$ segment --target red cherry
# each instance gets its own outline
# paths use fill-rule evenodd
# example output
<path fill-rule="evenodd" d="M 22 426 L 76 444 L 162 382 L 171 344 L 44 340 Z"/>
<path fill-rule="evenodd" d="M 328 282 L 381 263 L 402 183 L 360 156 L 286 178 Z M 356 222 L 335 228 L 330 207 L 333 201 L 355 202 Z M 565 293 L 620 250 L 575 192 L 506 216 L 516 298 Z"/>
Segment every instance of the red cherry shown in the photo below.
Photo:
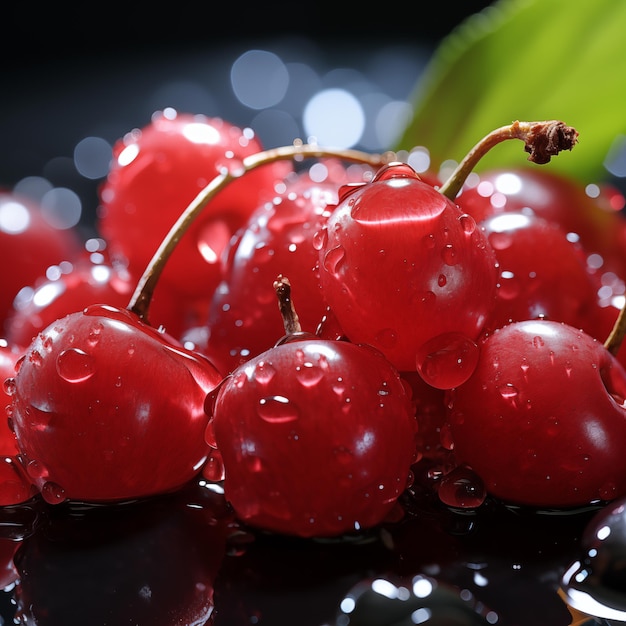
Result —
<path fill-rule="evenodd" d="M 101 189 L 98 225 L 100 231 L 109 244 L 112 257 L 128 264 L 132 277 L 139 277 L 184 208 L 221 172 L 241 169 L 243 158 L 261 151 L 259 140 L 251 130 L 239 128 L 221 119 L 168 111 L 154 115 L 149 125 L 126 135 L 114 145 L 113 162 L 106 180 Z M 262 201 L 274 196 L 274 185 L 293 169 L 290 163 L 278 162 L 262 167 L 233 183 L 212 200 L 181 240 L 163 273 L 163 279 L 182 297 L 210 297 L 221 278 L 220 258 L 231 237 Z"/>
<path fill-rule="evenodd" d="M 203 438 L 207 420 L 203 410 L 205 397 L 221 380 L 219 373 L 203 356 L 184 349 L 173 339 L 145 324 L 131 311 L 110 306 L 95 305 L 56 321 L 35 338 L 18 364 L 17 373 L 8 383 L 12 397 L 10 416 L 27 473 L 49 503 L 57 503 L 65 500 L 104 501 L 126 500 L 175 490 L 197 475 L 209 452 Z"/>
<path fill-rule="evenodd" d="M 626 494 L 626 457 L 623 450 L 623 442 L 626 435 L 626 370 L 601 343 L 575 328 L 557 321 L 516 321 L 490 334 L 481 345 L 479 362 L 471 377 L 450 393 L 446 428 L 457 463 L 470 466 L 484 482 L 488 492 L 497 497 L 516 504 L 553 508 L 581 506 L 599 500 L 610 500 Z"/>
<path fill-rule="evenodd" d="M 415 456 L 417 424 L 407 387 L 392 364 L 378 350 L 344 341 L 322 340 L 300 331 L 291 301 L 289 283 L 282 278 L 276 283 L 288 332 L 283 341 L 236 368 L 207 400 L 206 409 L 211 418 L 205 436 L 223 462 L 225 495 L 241 521 L 263 529 L 303 537 L 340 535 L 372 527 L 385 519 L 406 487 Z M 291 317 L 283 311 L 291 305 Z M 313 490 L 308 486 L 311 480 L 315 482 Z"/>
<path fill-rule="evenodd" d="M 308 338 L 279 345 L 251 359 L 233 372 L 219 389 L 212 409 L 208 440 L 213 439 L 224 463 L 226 496 L 242 521 L 267 530 L 302 536 L 332 536 L 372 527 L 383 520 L 406 487 L 415 453 L 416 424 L 406 390 L 391 364 L 378 352 L 347 342 Z"/>
<path fill-rule="evenodd" d="M 270 348 L 282 331 L 282 323 L 276 312 L 276 297 L 272 284 L 277 275 L 288 272 L 291 281 L 297 286 L 298 313 L 302 327 L 315 328 L 324 315 L 326 307 L 315 270 L 317 253 L 313 246 L 314 235 L 322 226 L 336 202 L 340 185 L 352 180 L 362 180 L 372 169 L 354 165 L 347 169 L 340 164 L 327 161 L 316 163 L 311 170 L 306 170 L 288 179 L 284 190 L 254 212 L 230 247 L 224 278 L 213 296 L 207 322 L 209 332 L 208 347 L 218 368 L 224 372 L 230 371 L 246 360 Z M 326 174 L 322 177 L 320 167 Z"/>
<path fill-rule="evenodd" d="M 551 170 L 522 167 L 509 169 L 495 169 L 480 173 L 477 184 L 465 188 L 455 201 L 479 222 L 490 216 L 511 212 L 532 213 L 557 225 L 571 236 L 576 236 L 587 253 L 596 255 L 590 261 L 590 266 L 597 271 L 615 271 L 623 278 L 626 274 L 626 258 L 623 251 L 626 238 L 626 222 L 620 212 L 625 203 L 623 195 L 612 188 L 594 186 L 598 193 L 591 196 L 587 191 L 587 187 L 578 180 Z"/>
<path fill-rule="evenodd" d="M 37 334 L 58 319 L 91 305 L 104 303 L 121 308 L 128 303 L 135 289 L 137 281 L 132 279 L 126 268 L 118 264 L 113 265 L 101 251 L 91 255 L 82 257 L 75 262 L 63 264 L 54 275 L 40 280 L 32 287 L 22 289 L 14 301 L 14 310 L 8 317 L 6 324 L 8 341 L 27 346 Z M 150 322 L 154 327 L 166 329 L 169 335 L 177 337 L 196 320 L 190 300 L 182 300 L 173 296 L 167 286 L 158 284 L 150 306 Z"/>
<path fill-rule="evenodd" d="M 371 182 L 347 190 L 328 219 L 318 239 L 320 282 L 325 299 L 349 340 L 370 344 L 379 349 L 401 370 L 415 370 L 418 352 L 427 341 L 446 333 L 459 333 L 471 341 L 477 339 L 495 305 L 497 272 L 495 255 L 485 236 L 472 217 L 462 212 L 453 202 L 426 183 L 407 164 L 393 163 L 381 168 Z"/>
<path fill-rule="evenodd" d="M 578 242 L 571 241 L 559 226 L 534 214 L 510 211 L 505 213 L 491 216 L 480 222 L 496 255 L 499 264 L 500 282 L 496 304 L 488 325 L 492 330 L 512 321 L 542 318 L 560 321 L 585 330 L 589 334 L 602 340 L 607 336 L 606 326 L 599 302 L 597 281 L 587 268 L 585 253 Z"/>
<path fill-rule="evenodd" d="M 46 220 L 40 206 L 32 200 L 9 190 L 0 190 L 0 262 L 3 267 L 0 294 L 0 326 L 3 332 L 6 317 L 11 313 L 13 300 L 21 288 L 31 285 L 45 273 L 48 267 L 66 261 L 71 261 L 77 257 L 81 249 L 81 242 L 76 232 L 71 229 L 59 229 Z"/>

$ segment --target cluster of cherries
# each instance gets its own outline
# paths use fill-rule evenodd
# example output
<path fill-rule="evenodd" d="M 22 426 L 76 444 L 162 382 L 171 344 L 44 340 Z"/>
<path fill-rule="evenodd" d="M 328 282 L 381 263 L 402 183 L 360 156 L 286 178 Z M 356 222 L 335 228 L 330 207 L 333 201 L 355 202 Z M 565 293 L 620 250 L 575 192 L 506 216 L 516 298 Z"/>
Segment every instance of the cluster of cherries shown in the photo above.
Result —
<path fill-rule="evenodd" d="M 303 537 L 331 537 L 373 527 L 392 516 L 419 460 L 429 459 L 440 500 L 454 507 L 478 507 L 488 495 L 516 505 L 563 509 L 626 497 L 626 354 L 619 352 L 622 330 L 620 298 L 624 295 L 626 222 L 622 219 L 623 196 L 608 187 L 592 198 L 579 183 L 535 166 L 470 174 L 483 153 L 504 139 L 522 139 L 531 161 L 540 164 L 577 143 L 577 132 L 560 122 L 514 123 L 489 133 L 444 182 L 432 172 L 418 173 L 397 154 L 375 155 L 302 144 L 264 151 L 256 136 L 223 120 L 165 110 L 117 143 L 108 177 L 101 186 L 97 236 L 83 243 L 77 233 L 49 228 L 34 203 L 6 190 L 0 196 L 0 225 L 7 214 L 14 220 L 0 235 L 12 271 L 0 313 L 5 337 L 0 347 L 7 420 L 1 431 L 0 505 L 15 505 L 40 495 L 47 502 L 116 503 L 174 492 L 198 477 L 223 484 L 225 496 L 240 520 L 261 529 Z"/>

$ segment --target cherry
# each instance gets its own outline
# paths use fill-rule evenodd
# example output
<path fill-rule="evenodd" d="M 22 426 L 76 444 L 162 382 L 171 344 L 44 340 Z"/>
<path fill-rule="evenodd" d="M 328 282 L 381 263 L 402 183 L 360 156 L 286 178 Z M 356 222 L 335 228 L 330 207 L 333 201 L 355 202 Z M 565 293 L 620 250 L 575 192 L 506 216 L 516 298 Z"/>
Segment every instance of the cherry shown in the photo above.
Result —
<path fill-rule="evenodd" d="M 184 346 L 172 337 L 150 325 L 148 319 L 153 295 L 167 261 L 175 250 L 180 239 L 206 204 L 230 183 L 252 170 L 295 155 L 320 155 L 320 150 L 305 145 L 255 154 L 244 160 L 237 171 L 227 170 L 215 177 L 182 213 L 156 251 L 125 308 L 102 304 L 94 304 L 55 321 L 36 336 L 17 363 L 15 376 L 6 379 L 5 388 L 12 398 L 7 414 L 18 441 L 20 461 L 45 500 L 53 504 L 71 500 L 106 502 L 134 499 L 176 490 L 199 473 L 208 457 L 209 448 L 203 437 L 208 419 L 204 411 L 205 398 L 222 380 L 221 374 L 205 356 Z M 378 159 L 358 153 L 357 158 L 364 162 Z"/>
<path fill-rule="evenodd" d="M 367 343 L 379 349 L 401 370 L 430 369 L 429 382 L 445 388 L 457 385 L 470 374 L 475 362 L 475 344 L 494 308 L 497 285 L 497 260 L 485 234 L 470 215 L 462 211 L 453 201 L 470 172 L 484 153 L 505 139 L 522 139 L 530 159 L 537 163 L 547 163 L 553 155 L 576 144 L 578 132 L 558 121 L 518 123 L 496 129 L 483 138 L 468 154 L 438 191 L 422 180 L 408 164 L 396 162 L 382 167 L 371 182 L 345 189 L 318 237 L 320 283 L 326 301 L 347 337 L 352 341 Z M 450 361 L 454 366 L 438 368 L 428 364 L 431 353 L 436 355 L 435 361 Z"/>
<path fill-rule="evenodd" d="M 490 216 L 510 212 L 532 213 L 561 227 L 571 238 L 575 237 L 590 256 L 589 267 L 599 273 L 614 271 L 624 279 L 626 267 L 626 258 L 623 251 L 626 234 L 626 221 L 621 213 L 626 201 L 623 195 L 611 187 L 596 185 L 591 186 L 597 192 L 590 196 L 586 185 L 571 177 L 549 170 L 525 167 L 506 169 L 499 168 L 481 172 L 472 186 L 466 186 L 456 199 L 458 204 L 479 222 Z"/>
<path fill-rule="evenodd" d="M 598 286 L 595 277 L 588 271 L 585 254 L 578 242 L 571 241 L 559 226 L 534 214 L 510 211 L 505 213 L 493 215 L 480 222 L 496 255 L 499 267 L 500 281 L 495 308 L 487 325 L 493 330 L 511 321 L 544 318 L 561 321 L 585 330 L 590 335 L 604 339 L 608 331 L 597 293 Z"/>
<path fill-rule="evenodd" d="M 580 330 L 560 322 L 545 320 L 526 320 L 509 324 L 488 335 L 481 344 L 478 364 L 469 379 L 450 392 L 444 438 L 459 465 L 467 465 L 481 478 L 489 494 L 511 503 L 546 508 L 561 508 L 581 506 L 600 500 L 611 500 L 626 494 L 626 462 L 622 443 L 626 434 L 626 371 L 607 347 Z M 611 346 L 615 340 L 607 340 L 607 346 Z"/>
<path fill-rule="evenodd" d="M 300 305 L 298 313 L 303 327 L 314 328 L 323 317 L 326 308 L 315 271 L 317 255 L 312 242 L 315 234 L 323 224 L 337 200 L 339 186 L 352 181 L 363 181 L 372 168 L 365 166 L 353 165 L 346 167 L 339 162 L 325 160 L 315 163 L 311 169 L 303 170 L 286 180 L 285 188 L 270 202 L 265 203 L 256 210 L 231 244 L 227 258 L 224 278 L 213 296 L 206 324 L 208 328 L 208 349 L 221 372 L 226 372 L 272 346 L 282 330 L 281 319 L 275 315 L 276 298 L 272 285 L 275 276 L 288 270 L 290 278 L 297 286 Z"/>
<path fill-rule="evenodd" d="M 54 272 L 49 271 L 47 278 L 38 280 L 33 287 L 24 287 L 18 294 L 14 302 L 14 309 L 7 319 L 7 339 L 13 343 L 26 346 L 44 329 L 58 319 L 93 304 L 106 303 L 113 306 L 123 307 L 127 304 L 136 286 L 125 266 L 110 261 L 104 240 L 89 239 L 86 243 L 85 254 L 72 263 L 66 262 L 56 267 Z M 155 327 L 164 328 L 170 336 L 178 337 L 194 322 L 200 313 L 194 314 L 189 300 L 184 301 L 171 295 L 166 286 L 158 285 L 150 304 L 151 316 Z"/>
<path fill-rule="evenodd" d="M 191 202 L 215 176 L 225 171 L 238 171 L 244 158 L 260 151 L 262 147 L 258 139 L 250 129 L 242 129 L 222 119 L 167 110 L 154 114 L 149 124 L 126 135 L 114 145 L 112 166 L 100 191 L 98 230 L 108 242 L 113 259 L 126 264 L 134 281 L 138 279 L 182 209 Z M 293 168 L 288 162 L 269 163 L 234 183 L 211 201 L 211 205 L 195 221 L 189 232 L 173 254 L 162 278 L 182 297 L 210 297 L 221 278 L 220 258 L 231 237 L 260 203 L 274 195 L 274 186 Z"/>
<path fill-rule="evenodd" d="M 198 473 L 208 454 L 203 438 L 206 421 L 203 411 L 204 397 L 221 381 L 221 376 L 210 362 L 199 354 L 186 350 L 173 339 L 146 324 L 132 311 L 108 305 L 94 305 L 52 323 L 33 340 L 18 365 L 16 374 L 7 384 L 12 396 L 10 419 L 19 443 L 21 460 L 29 476 L 50 504 L 66 500 L 109 501 L 132 499 L 178 489 Z"/>
<path fill-rule="evenodd" d="M 0 261 L 2 265 L 2 287 L 0 291 L 0 336 L 5 336 L 4 327 L 6 319 L 11 313 L 13 300 L 21 288 L 31 285 L 45 273 L 48 267 L 66 261 L 72 261 L 81 251 L 81 239 L 74 230 L 57 228 L 47 220 L 40 205 L 33 200 L 13 191 L 0 189 Z"/>
<path fill-rule="evenodd" d="M 381 353 L 367 346 L 344 341 L 323 340 L 302 332 L 293 309 L 291 314 L 284 313 L 286 336 L 273 347 L 236 368 L 207 400 L 207 413 L 212 417 L 205 438 L 215 447 L 224 465 L 225 495 L 241 521 L 266 530 L 304 537 L 342 535 L 375 526 L 387 516 L 406 487 L 416 453 L 415 438 L 417 425 L 407 390 L 397 371 Z M 291 304 L 289 282 L 282 278 L 275 285 L 284 310 Z"/>
<path fill-rule="evenodd" d="M 482 232 L 471 217 L 462 213 L 454 203 L 421 179 L 409 165 L 397 162 L 381 167 L 371 182 L 345 189 L 340 201 L 327 220 L 318 238 L 320 284 L 325 300 L 349 340 L 369 344 L 380 350 L 401 370 L 415 370 L 418 350 L 429 340 L 446 333 L 458 333 L 470 340 L 477 339 L 495 304 L 497 271 L 495 256 Z"/>
<path fill-rule="evenodd" d="M 625 576 L 624 559 L 626 555 L 626 497 L 621 497 L 597 512 L 587 524 L 582 535 L 577 559 L 573 560 L 562 576 L 561 585 L 568 602 L 576 609 L 600 619 L 606 619 L 608 624 L 626 622 L 626 598 L 624 591 Z"/>

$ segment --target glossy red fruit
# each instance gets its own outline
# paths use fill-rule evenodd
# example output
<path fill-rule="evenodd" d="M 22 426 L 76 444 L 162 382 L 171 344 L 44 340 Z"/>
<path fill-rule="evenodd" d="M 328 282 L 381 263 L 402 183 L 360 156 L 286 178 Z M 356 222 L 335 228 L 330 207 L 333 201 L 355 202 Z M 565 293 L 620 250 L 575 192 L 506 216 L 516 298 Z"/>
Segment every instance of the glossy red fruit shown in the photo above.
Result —
<path fill-rule="evenodd" d="M 470 343 L 479 336 L 495 305 L 497 277 L 496 257 L 485 236 L 472 217 L 464 213 L 451 201 L 425 182 L 407 164 L 393 163 L 381 168 L 371 182 L 345 189 L 337 206 L 328 219 L 318 238 L 320 284 L 326 301 L 344 332 L 351 341 L 370 344 L 381 350 L 399 370 L 415 370 L 418 352 L 427 341 L 452 333 Z"/>
<path fill-rule="evenodd" d="M 620 211 L 626 203 L 623 195 L 611 187 L 591 185 L 595 193 L 587 191 L 587 187 L 580 181 L 549 169 L 522 167 L 509 169 L 494 169 L 480 173 L 477 185 L 464 189 L 455 201 L 479 222 L 490 216 L 510 212 L 529 212 L 558 225 L 568 234 L 577 238 L 588 255 L 593 255 L 589 261 L 590 269 L 603 273 L 609 271 L 617 272 L 621 277 L 625 277 L 626 263 L 624 244 L 626 237 L 626 221 Z"/>
<path fill-rule="evenodd" d="M 360 166 L 345 167 L 339 163 L 328 161 L 315 163 L 312 170 L 304 170 L 295 176 L 289 177 L 283 190 L 255 211 L 231 244 L 227 258 L 224 278 L 213 296 L 206 324 L 208 328 L 208 347 L 220 371 L 228 372 L 247 360 L 270 348 L 283 331 L 280 318 L 276 313 L 276 297 L 273 286 L 276 276 L 287 273 L 295 286 L 298 303 L 298 315 L 303 328 L 316 328 L 324 315 L 326 307 L 316 274 L 317 252 L 313 245 L 313 238 L 324 223 L 337 201 L 340 186 L 349 182 L 363 181 L 371 169 Z M 325 172 L 322 177 L 320 167 Z"/>
<path fill-rule="evenodd" d="M 13 300 L 22 287 L 31 286 L 36 280 L 45 275 L 47 267 L 75 259 L 82 249 L 81 241 L 77 233 L 71 229 L 60 229 L 47 221 L 40 206 L 32 200 L 9 190 L 0 190 L 0 263 L 2 268 L 0 280 L 0 336 L 5 336 L 4 322 L 12 309 Z"/>
<path fill-rule="evenodd" d="M 450 437 L 456 462 L 470 466 L 484 482 L 488 493 L 514 504 L 553 508 L 582 506 L 598 500 L 611 500 L 626 494 L 626 459 L 622 442 L 626 437 L 626 371 L 602 344 L 576 328 L 556 321 L 516 321 L 487 336 L 481 346 L 479 363 L 469 380 L 450 392 L 445 438 Z"/>
<path fill-rule="evenodd" d="M 500 280 L 496 304 L 488 324 L 490 329 L 498 328 L 512 321 L 543 318 L 563 322 L 584 330 L 589 334 L 603 341 L 606 337 L 606 326 L 597 291 L 599 287 L 595 277 L 588 271 L 585 254 L 579 243 L 569 240 L 565 232 L 555 224 L 537 215 L 511 211 L 489 217 L 480 222 L 496 255 L 499 264 Z"/>
<path fill-rule="evenodd" d="M 112 306 L 123 307 L 129 303 L 136 286 L 125 267 L 118 264 L 114 265 L 106 258 L 100 258 L 101 254 L 95 254 L 96 260 L 85 255 L 73 263 L 62 264 L 53 275 L 38 281 L 34 286 L 22 289 L 15 300 L 12 313 L 8 316 L 6 337 L 13 343 L 26 346 L 43 330 L 58 319 L 91 305 L 105 303 Z M 178 337 L 190 325 L 197 321 L 190 301 L 182 301 L 164 286 L 158 285 L 150 306 L 150 322 L 153 327 L 165 329 L 170 336 Z"/>
<path fill-rule="evenodd" d="M 302 537 L 342 535 L 371 527 L 385 519 L 408 484 L 411 465 L 416 456 L 415 438 L 417 425 L 407 389 L 393 366 L 377 350 L 343 341 L 330 341 L 304 336 L 278 345 L 251 359 L 228 376 L 213 398 L 207 398 L 207 411 L 212 417 L 207 433 L 207 441 L 216 447 L 222 458 L 225 476 L 224 492 L 241 521 L 263 529 Z"/>
<path fill-rule="evenodd" d="M 140 277 L 162 241 L 183 211 L 209 182 L 223 171 L 236 171 L 241 168 L 242 159 L 261 150 L 262 146 L 252 130 L 240 128 L 224 120 L 166 110 L 154 115 L 150 123 L 141 129 L 129 133 L 114 146 L 112 166 L 100 193 L 98 228 L 108 243 L 113 260 L 127 261 L 132 278 Z M 231 184 L 214 198 L 182 238 L 161 277 L 183 297 L 210 297 L 221 278 L 220 258 L 231 237 L 263 200 L 274 196 L 274 185 L 293 169 L 291 163 L 281 161 L 257 169 Z"/>
<path fill-rule="evenodd" d="M 207 420 L 204 410 L 205 396 L 222 380 L 217 371 L 203 356 L 186 350 L 171 338 L 140 321 L 136 314 L 111 306 L 95 305 L 56 321 L 35 338 L 18 364 L 17 374 L 6 383 L 12 398 L 9 414 L 26 471 L 48 502 L 58 503 L 68 499 L 96 502 L 127 500 L 175 490 L 198 474 L 209 452 L 203 438 Z"/>

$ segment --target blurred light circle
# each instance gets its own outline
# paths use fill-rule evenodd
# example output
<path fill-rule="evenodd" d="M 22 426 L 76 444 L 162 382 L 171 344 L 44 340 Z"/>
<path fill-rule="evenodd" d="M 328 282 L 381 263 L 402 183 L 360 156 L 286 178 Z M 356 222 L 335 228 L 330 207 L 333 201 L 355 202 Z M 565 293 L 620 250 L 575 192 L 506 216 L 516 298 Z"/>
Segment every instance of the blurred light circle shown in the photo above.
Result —
<path fill-rule="evenodd" d="M 358 143 L 364 131 L 365 125 L 365 114 L 362 106 L 357 98 L 349 92 L 340 88 L 329 88 L 318 93 L 306 104 L 303 115 L 303 123 L 305 132 L 308 138 L 313 138 L 320 145 L 331 146 L 341 148 L 350 148 Z"/>
<path fill-rule="evenodd" d="M 286 65 L 289 75 L 289 84 L 285 95 L 281 103 L 281 108 L 299 117 L 307 101 L 323 88 L 322 82 L 315 69 L 308 64 L 304 63 L 287 63 Z"/>
<path fill-rule="evenodd" d="M 292 115 L 284 111 L 276 109 L 269 109 L 260 112 L 254 117 L 251 124 L 264 147 L 267 148 L 293 144 L 294 140 L 300 138 L 301 130 L 297 122 Z"/>
<path fill-rule="evenodd" d="M 403 130 L 407 127 L 411 120 L 413 112 L 412 107 L 408 102 L 398 100 L 389 102 L 383 106 L 379 112 L 375 122 L 376 132 L 380 145 L 387 149 L 392 148 L 400 136 Z"/>
<path fill-rule="evenodd" d="M 74 164 L 78 172 L 86 178 L 93 180 L 105 177 L 108 172 L 112 155 L 112 146 L 105 140 L 99 137 L 90 136 L 83 139 L 74 147 Z"/>
<path fill-rule="evenodd" d="M 59 229 L 68 229 L 77 225 L 80 220 L 82 211 L 81 201 L 78 195 L 72 190 L 67 188 L 58 187 L 50 190 L 41 198 L 41 205 L 42 213 L 47 222 Z"/>
<path fill-rule="evenodd" d="M 13 235 L 26 231 L 29 226 L 31 220 L 29 212 L 26 206 L 17 201 L 9 200 L 0 203 L 0 231 Z"/>
<path fill-rule="evenodd" d="M 17 193 L 27 197 L 37 202 L 40 202 L 42 197 L 53 188 L 52 183 L 44 177 L 36 176 L 27 176 L 17 182 L 13 189 Z"/>
<path fill-rule="evenodd" d="M 236 97 L 243 104 L 253 109 L 262 109 L 274 106 L 280 102 L 286 94 L 289 82 L 289 73 L 283 61 L 274 53 L 262 50 L 249 50 L 243 54 L 233 63 L 230 74 L 232 87 Z"/>

